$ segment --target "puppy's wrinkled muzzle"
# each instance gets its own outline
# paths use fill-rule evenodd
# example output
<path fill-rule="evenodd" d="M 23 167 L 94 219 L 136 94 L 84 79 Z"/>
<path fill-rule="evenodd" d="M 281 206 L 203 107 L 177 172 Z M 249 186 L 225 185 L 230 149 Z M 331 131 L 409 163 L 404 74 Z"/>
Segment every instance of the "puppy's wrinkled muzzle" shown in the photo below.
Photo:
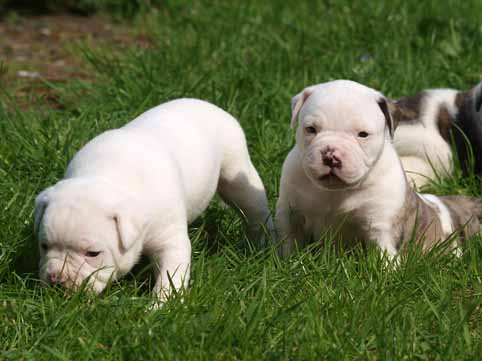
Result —
<path fill-rule="evenodd" d="M 51 259 L 41 264 L 40 278 L 48 285 L 59 286 L 70 291 L 74 291 L 81 289 L 91 290 L 98 294 L 102 292 L 110 279 L 112 278 L 113 274 L 112 268 L 105 268 L 97 269 L 89 267 L 83 262 L 76 262 L 71 256 L 63 260 L 57 259 Z"/>
<path fill-rule="evenodd" d="M 317 186 L 328 189 L 338 189 L 351 188 L 357 185 L 368 170 L 364 153 L 360 148 L 356 141 L 346 135 L 338 136 L 332 134 L 328 134 L 312 144 L 306 151 L 303 166 L 307 175 Z"/>

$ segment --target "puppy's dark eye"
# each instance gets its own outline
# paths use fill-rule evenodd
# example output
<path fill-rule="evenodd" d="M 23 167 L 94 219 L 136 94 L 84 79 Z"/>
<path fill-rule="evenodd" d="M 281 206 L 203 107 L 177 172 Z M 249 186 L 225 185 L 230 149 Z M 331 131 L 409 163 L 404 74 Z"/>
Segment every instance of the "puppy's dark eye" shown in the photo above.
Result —
<path fill-rule="evenodd" d="M 85 254 L 85 256 L 90 257 L 96 257 L 102 252 L 98 251 L 87 251 Z"/>
<path fill-rule="evenodd" d="M 41 243 L 41 249 L 46 252 L 48 249 L 48 245 L 45 243 Z"/>
<path fill-rule="evenodd" d="M 363 138 L 369 137 L 367 136 L 369 135 L 366 131 L 362 131 L 358 133 L 358 137 Z"/>
<path fill-rule="evenodd" d="M 305 131 L 309 134 L 315 134 L 317 133 L 316 128 L 312 126 L 309 126 L 305 128 Z"/>

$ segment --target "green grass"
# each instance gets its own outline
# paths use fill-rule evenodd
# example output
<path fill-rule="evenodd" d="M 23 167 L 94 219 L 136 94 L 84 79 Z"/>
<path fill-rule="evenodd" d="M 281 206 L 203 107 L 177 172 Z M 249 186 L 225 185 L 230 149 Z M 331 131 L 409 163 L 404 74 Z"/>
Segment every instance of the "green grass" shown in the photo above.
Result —
<path fill-rule="evenodd" d="M 202 98 L 221 106 L 239 119 L 246 132 L 252 158 L 265 183 L 272 208 L 276 202 L 281 165 L 295 138 L 289 127 L 291 96 L 307 85 L 339 78 L 354 79 L 396 97 L 430 87 L 451 87 L 467 89 L 480 81 L 482 52 L 482 4 L 478 1 L 317 1 L 293 2 L 272 0 L 235 2 L 167 1 L 158 9 L 144 8 L 132 21 L 132 27 L 147 27 L 154 46 L 142 51 L 135 47 L 115 59 L 109 50 L 78 46 L 76 50 L 86 58 L 98 81 L 88 84 L 74 79 L 66 85 L 50 84 L 58 92 L 64 109 L 17 111 L 0 106 L 0 358 L 14 360 L 152 359 L 199 360 L 265 359 L 278 360 L 482 360 L 482 239 L 475 239 L 461 259 L 435 251 L 425 255 L 411 251 L 396 271 L 386 268 L 377 250 L 345 252 L 327 247 L 301 251 L 288 261 L 280 261 L 271 250 L 260 254 L 243 245 L 245 234 L 238 216 L 215 202 L 191 228 L 194 252 L 191 288 L 185 296 L 172 299 L 158 312 L 145 312 L 150 302 L 148 269 L 112 285 L 100 298 L 82 293 L 67 295 L 60 289 L 42 287 L 37 278 L 37 245 L 33 235 L 33 199 L 40 190 L 60 179 L 70 158 L 87 141 L 105 129 L 120 126 L 148 108 L 175 97 L 189 96 Z M 430 190 L 437 194 L 482 194 L 481 184 L 471 178 L 463 179 L 458 168 L 455 178 L 435 183 Z"/>

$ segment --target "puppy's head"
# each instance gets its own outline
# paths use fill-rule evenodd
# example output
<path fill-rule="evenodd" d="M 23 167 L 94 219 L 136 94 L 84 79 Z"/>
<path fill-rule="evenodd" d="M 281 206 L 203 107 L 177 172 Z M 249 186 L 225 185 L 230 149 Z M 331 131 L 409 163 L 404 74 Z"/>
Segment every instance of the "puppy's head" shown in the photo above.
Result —
<path fill-rule="evenodd" d="M 345 80 L 338 80 L 306 88 L 292 99 L 292 128 L 298 124 L 296 136 L 297 144 L 303 155 L 303 168 L 307 176 L 316 185 L 325 189 L 337 189 L 354 188 L 362 183 L 383 152 L 385 143 L 392 137 L 396 125 L 390 111 L 393 105 L 380 93 L 372 89 L 357 83 Z"/>
<path fill-rule="evenodd" d="M 111 185 L 101 181 L 89 179 L 69 179 L 60 182 L 38 194 L 35 206 L 35 233 L 38 239 L 40 255 L 40 278 L 48 283 L 61 285 L 68 289 L 77 289 L 83 282 L 97 293 L 101 292 L 109 281 L 129 271 L 136 262 L 141 253 L 143 228 L 142 217 L 142 209 L 136 206 L 136 202 Z"/>

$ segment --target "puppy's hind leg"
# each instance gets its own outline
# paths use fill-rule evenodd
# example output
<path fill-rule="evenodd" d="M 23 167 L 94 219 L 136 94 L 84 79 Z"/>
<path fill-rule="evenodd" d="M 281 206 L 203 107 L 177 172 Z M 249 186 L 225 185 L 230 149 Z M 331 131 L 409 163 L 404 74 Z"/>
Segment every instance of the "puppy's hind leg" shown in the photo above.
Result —
<path fill-rule="evenodd" d="M 264 186 L 256 170 L 250 160 L 247 149 L 242 150 L 238 150 L 236 154 L 232 154 L 229 160 L 223 164 L 218 185 L 218 193 L 225 202 L 237 208 L 247 220 L 249 237 L 256 240 L 259 247 L 267 247 L 270 242 L 275 242 L 274 228 L 269 209 L 265 190 Z"/>

